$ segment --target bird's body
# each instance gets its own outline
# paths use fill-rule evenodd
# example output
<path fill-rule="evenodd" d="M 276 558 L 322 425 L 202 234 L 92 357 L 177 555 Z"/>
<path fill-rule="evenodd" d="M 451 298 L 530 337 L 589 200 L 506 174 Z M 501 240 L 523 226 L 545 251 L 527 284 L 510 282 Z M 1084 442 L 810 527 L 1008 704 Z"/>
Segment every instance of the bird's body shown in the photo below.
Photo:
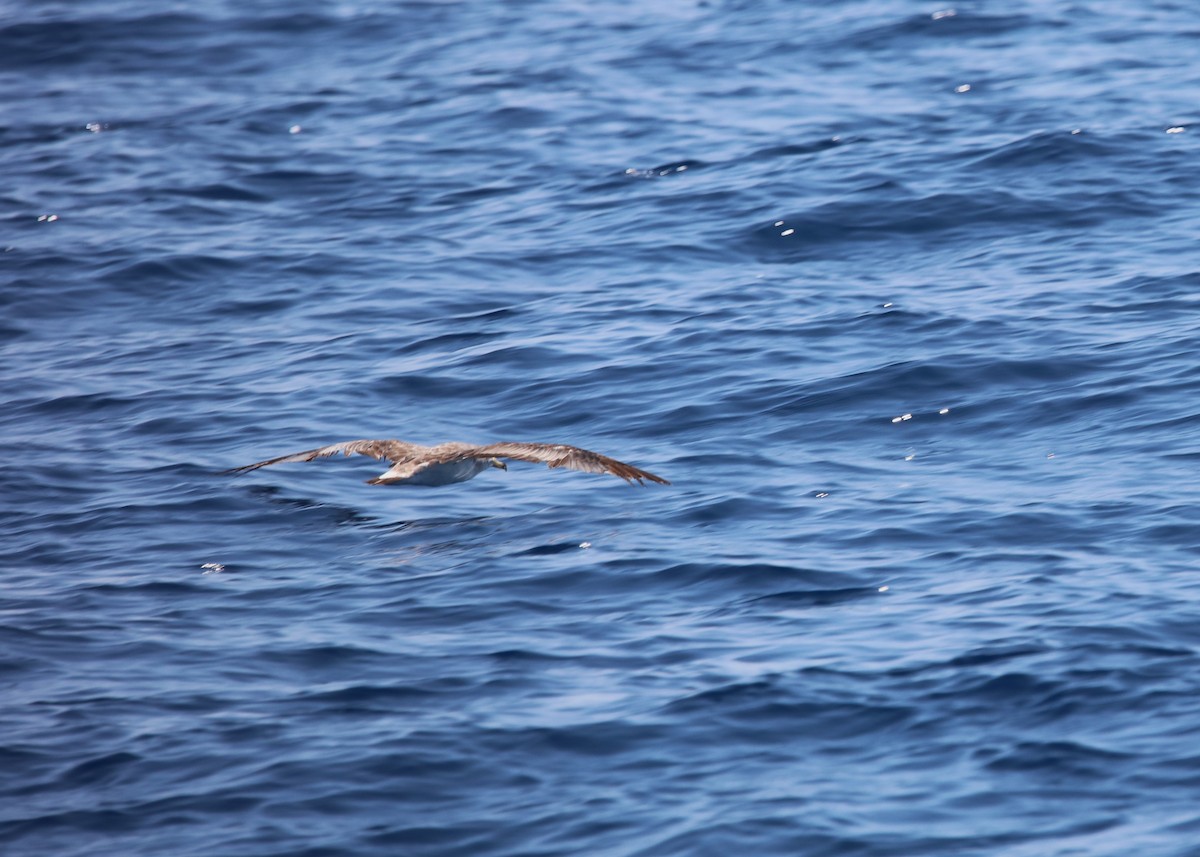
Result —
<path fill-rule="evenodd" d="M 488 459 L 463 459 L 448 462 L 433 464 L 415 470 L 411 476 L 388 480 L 383 476 L 376 480 L 372 480 L 372 484 L 400 484 L 429 486 L 434 487 L 468 481 L 494 465 Z"/>
<path fill-rule="evenodd" d="M 501 459 L 507 459 L 545 463 L 551 468 L 563 467 L 586 472 L 612 474 L 628 482 L 670 484 L 667 480 L 628 464 L 588 450 L 568 445 L 524 442 L 506 442 L 484 445 L 451 442 L 428 446 L 397 440 L 355 440 L 270 459 L 234 469 L 229 473 L 242 473 L 277 464 L 312 460 L 341 453 L 347 456 L 359 454 L 391 462 L 391 468 L 367 484 L 438 486 L 468 481 L 490 467 L 508 469 Z"/>

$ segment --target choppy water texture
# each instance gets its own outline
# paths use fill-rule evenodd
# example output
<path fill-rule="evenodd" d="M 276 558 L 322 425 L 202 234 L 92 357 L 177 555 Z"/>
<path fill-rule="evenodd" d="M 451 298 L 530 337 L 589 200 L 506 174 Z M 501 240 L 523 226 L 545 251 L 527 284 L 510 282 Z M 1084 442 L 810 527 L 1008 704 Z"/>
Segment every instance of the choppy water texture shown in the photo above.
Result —
<path fill-rule="evenodd" d="M 1196 103 L 1200 7 L 1179 2 L 966 2 L 952 9 L 911 2 L 341 2 L 48 2 L 8 3 L 0 26 L 2 301 L 0 687 L 0 850 L 16 855 L 527 855 L 735 855 L 1192 855 L 1200 853 L 1200 491 L 1200 281 Z M 568 441 L 625 459 L 673 480 L 667 488 L 523 465 L 442 490 L 367 487 L 376 462 L 335 460 L 221 477 L 220 469 L 354 437 Z"/>

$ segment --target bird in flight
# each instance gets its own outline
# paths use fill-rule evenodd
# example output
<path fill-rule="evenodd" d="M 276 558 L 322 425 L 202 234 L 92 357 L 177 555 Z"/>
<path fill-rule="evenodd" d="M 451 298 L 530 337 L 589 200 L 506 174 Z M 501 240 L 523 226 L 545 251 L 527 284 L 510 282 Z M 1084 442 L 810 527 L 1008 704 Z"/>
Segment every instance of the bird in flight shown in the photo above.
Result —
<path fill-rule="evenodd" d="M 344 442 L 270 459 L 230 470 L 225 473 L 238 474 L 277 464 L 309 461 L 342 453 L 346 456 L 357 454 L 391 462 L 391 468 L 375 478 L 368 480 L 366 484 L 438 486 L 468 481 L 489 468 L 507 469 L 504 459 L 545 463 L 550 468 L 565 468 L 592 473 L 612 474 L 628 482 L 670 484 L 667 480 L 626 463 L 588 450 L 568 445 L 526 442 L 504 442 L 485 445 L 451 442 L 428 446 L 397 440 L 375 440 L 368 439 Z"/>

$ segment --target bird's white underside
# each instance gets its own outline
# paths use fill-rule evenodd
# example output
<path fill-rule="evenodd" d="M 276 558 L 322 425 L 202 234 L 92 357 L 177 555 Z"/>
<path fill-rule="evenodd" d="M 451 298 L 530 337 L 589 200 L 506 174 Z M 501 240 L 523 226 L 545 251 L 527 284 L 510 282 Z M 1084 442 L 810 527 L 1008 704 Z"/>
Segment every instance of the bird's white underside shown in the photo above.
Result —
<path fill-rule="evenodd" d="M 393 468 L 377 477 L 380 484 L 401 484 L 433 487 L 468 481 L 492 466 L 490 460 L 482 459 L 466 459 L 427 466 L 409 475 L 395 472 L 400 468 Z M 411 471 L 411 465 L 404 465 L 404 471 Z"/>

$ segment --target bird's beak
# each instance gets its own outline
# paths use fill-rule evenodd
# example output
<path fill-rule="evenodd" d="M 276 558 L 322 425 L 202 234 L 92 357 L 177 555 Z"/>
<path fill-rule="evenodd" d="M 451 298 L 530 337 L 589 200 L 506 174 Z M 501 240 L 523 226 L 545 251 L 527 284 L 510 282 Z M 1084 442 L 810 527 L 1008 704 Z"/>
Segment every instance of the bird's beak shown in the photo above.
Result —
<path fill-rule="evenodd" d="M 507 467 L 506 463 L 499 459 L 493 458 L 491 461 L 491 466 L 506 471 Z"/>

